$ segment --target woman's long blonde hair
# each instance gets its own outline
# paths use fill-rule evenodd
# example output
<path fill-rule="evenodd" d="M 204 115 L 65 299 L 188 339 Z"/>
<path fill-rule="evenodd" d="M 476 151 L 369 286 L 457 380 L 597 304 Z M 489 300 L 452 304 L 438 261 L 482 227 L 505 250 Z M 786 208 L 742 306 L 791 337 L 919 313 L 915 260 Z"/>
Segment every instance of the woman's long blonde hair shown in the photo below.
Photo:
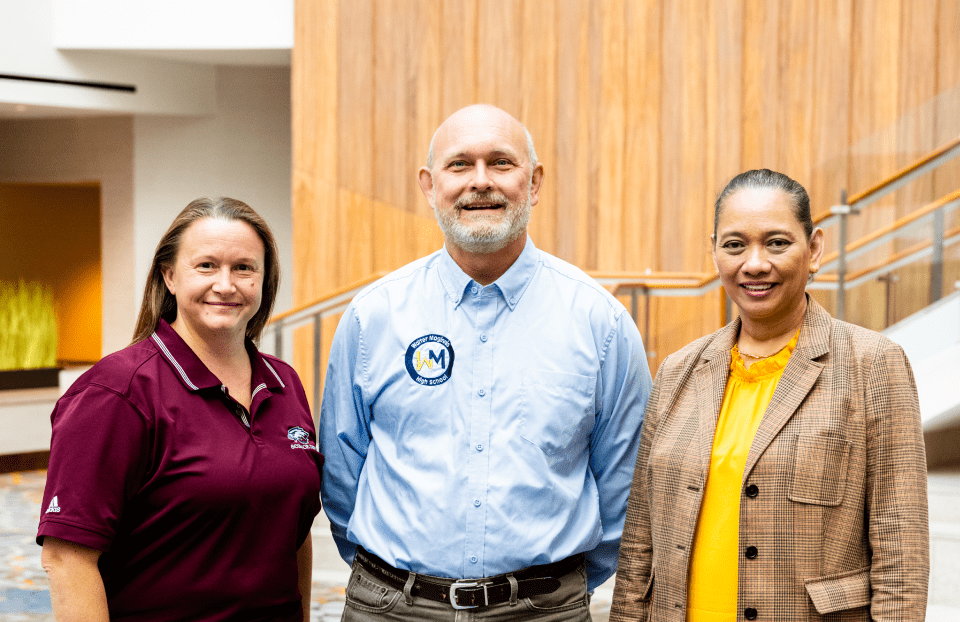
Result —
<path fill-rule="evenodd" d="M 161 239 L 156 249 L 146 284 L 132 343 L 137 343 L 150 337 L 161 318 L 172 323 L 177 315 L 176 299 L 168 290 L 163 278 L 163 270 L 174 265 L 184 233 L 195 222 L 207 218 L 229 221 L 241 221 L 250 225 L 263 241 L 265 253 L 265 267 L 260 308 L 247 324 L 245 336 L 257 343 L 270 316 L 276 299 L 280 277 L 279 259 L 275 239 L 269 227 L 260 215 L 246 204 L 236 199 L 222 197 L 216 199 L 198 198 L 185 207 L 175 219 Z"/>

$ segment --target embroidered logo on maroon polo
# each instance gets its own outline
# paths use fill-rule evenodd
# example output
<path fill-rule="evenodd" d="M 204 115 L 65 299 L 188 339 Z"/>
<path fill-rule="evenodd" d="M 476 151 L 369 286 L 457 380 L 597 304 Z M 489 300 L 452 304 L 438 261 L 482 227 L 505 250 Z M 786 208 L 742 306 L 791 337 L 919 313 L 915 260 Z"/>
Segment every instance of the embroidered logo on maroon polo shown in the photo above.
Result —
<path fill-rule="evenodd" d="M 308 432 L 299 426 L 295 426 L 288 429 L 287 438 L 295 442 L 291 446 L 292 449 L 308 449 L 317 450 L 316 445 L 312 443 Z"/>

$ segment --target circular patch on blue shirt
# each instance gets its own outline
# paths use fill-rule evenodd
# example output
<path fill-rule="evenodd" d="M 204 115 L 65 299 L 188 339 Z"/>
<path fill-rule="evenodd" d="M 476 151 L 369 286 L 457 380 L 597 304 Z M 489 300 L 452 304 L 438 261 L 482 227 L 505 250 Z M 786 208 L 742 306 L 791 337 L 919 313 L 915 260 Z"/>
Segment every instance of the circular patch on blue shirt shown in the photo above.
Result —
<path fill-rule="evenodd" d="M 444 383 L 451 377 L 454 361 L 454 351 L 451 341 L 442 335 L 428 334 L 413 341 L 407 349 L 405 356 L 406 369 L 413 380 L 422 386 L 436 386 Z"/>

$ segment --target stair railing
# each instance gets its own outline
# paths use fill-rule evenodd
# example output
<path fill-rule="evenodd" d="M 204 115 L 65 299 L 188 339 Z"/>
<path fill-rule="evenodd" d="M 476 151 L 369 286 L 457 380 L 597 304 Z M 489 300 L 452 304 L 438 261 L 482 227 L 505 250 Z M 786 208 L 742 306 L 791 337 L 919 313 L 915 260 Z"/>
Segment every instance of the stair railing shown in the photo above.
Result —
<path fill-rule="evenodd" d="M 836 288 L 836 315 L 838 319 L 846 319 L 846 290 L 854 286 L 848 283 L 848 261 L 852 258 L 849 243 L 848 219 L 852 215 L 858 215 L 867 206 L 876 202 L 905 185 L 914 179 L 931 171 L 960 155 L 960 137 L 911 164 L 875 186 L 851 197 L 847 197 L 846 191 L 841 191 L 840 203 L 831 208 L 831 213 L 838 220 L 839 228 L 838 252 L 835 262 L 837 273 L 836 283 L 831 288 Z M 948 202 L 934 209 L 932 216 L 934 231 L 931 252 L 931 266 L 930 303 L 936 302 L 942 295 L 943 279 L 944 217 L 948 207 L 952 211 L 956 206 L 956 202 Z M 870 247 L 892 240 L 892 234 L 878 237 Z M 860 254 L 867 249 L 852 249 Z M 833 224 L 824 220 L 820 226 Z"/>
<path fill-rule="evenodd" d="M 283 359 L 285 346 L 284 334 L 291 335 L 294 329 L 313 324 L 312 364 L 312 393 L 315 415 L 318 416 L 318 407 L 320 403 L 321 379 L 321 356 L 323 351 L 322 326 L 324 319 L 341 313 L 346 309 L 352 299 L 364 288 L 387 273 L 379 272 L 334 291 L 320 298 L 280 314 L 272 316 L 267 325 L 266 331 L 273 330 L 273 355 Z"/>

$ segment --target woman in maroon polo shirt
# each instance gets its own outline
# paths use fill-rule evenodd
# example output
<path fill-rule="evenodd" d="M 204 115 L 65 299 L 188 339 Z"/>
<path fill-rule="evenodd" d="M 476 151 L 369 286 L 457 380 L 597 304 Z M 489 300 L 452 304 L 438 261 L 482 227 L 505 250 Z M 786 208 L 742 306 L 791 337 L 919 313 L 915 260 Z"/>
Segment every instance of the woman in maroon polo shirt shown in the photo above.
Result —
<path fill-rule="evenodd" d="M 275 239 L 263 219 L 243 202 L 224 198 L 195 200 L 182 211 L 160 241 L 153 260 L 132 345 L 101 360 L 69 389 L 54 408 L 50 464 L 37 540 L 43 546 L 42 563 L 49 576 L 52 601 L 57 620 L 279 620 L 291 622 L 309 620 L 312 550 L 309 529 L 320 508 L 320 456 L 308 403 L 297 374 L 281 360 L 259 353 L 255 346 L 270 315 L 280 279 Z"/>

